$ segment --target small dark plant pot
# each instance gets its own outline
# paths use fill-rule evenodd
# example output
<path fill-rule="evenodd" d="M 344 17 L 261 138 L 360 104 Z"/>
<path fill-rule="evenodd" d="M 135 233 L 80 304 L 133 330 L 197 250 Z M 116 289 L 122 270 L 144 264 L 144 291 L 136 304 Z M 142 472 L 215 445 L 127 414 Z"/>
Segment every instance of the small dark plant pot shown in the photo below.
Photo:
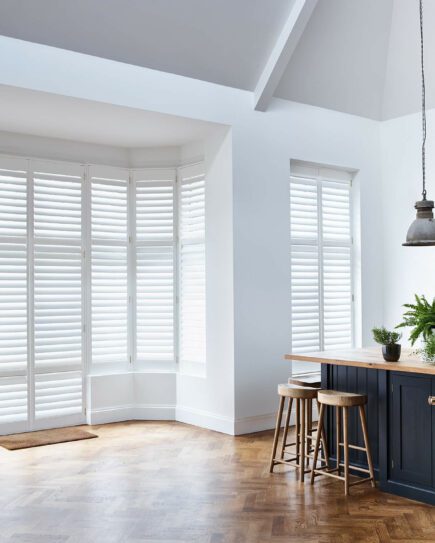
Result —
<path fill-rule="evenodd" d="M 401 351 L 401 345 L 399 344 L 390 344 L 388 345 L 383 345 L 382 348 L 383 357 L 385 361 L 390 362 L 396 362 L 400 359 Z"/>

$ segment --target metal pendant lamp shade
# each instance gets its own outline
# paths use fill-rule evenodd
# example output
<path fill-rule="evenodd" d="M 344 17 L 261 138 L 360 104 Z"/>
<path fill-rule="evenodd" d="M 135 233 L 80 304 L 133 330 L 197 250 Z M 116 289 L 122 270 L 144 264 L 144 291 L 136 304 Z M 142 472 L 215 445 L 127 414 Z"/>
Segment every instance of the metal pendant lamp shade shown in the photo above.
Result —
<path fill-rule="evenodd" d="M 433 214 L 434 202 L 429 200 L 421 200 L 416 202 L 415 207 L 417 211 L 417 217 L 411 224 L 408 230 L 406 240 L 403 244 L 405 246 L 431 246 L 435 245 L 435 223 Z"/>
<path fill-rule="evenodd" d="M 425 84 L 424 59 L 423 22 L 423 0 L 420 0 L 419 4 L 420 12 L 420 33 L 421 65 L 422 87 L 422 130 L 423 134 L 422 143 L 422 180 L 423 184 L 422 199 L 416 202 L 415 207 L 417 211 L 417 216 L 410 226 L 407 233 L 406 242 L 402 244 L 405 246 L 435 246 L 435 223 L 433 214 L 434 202 L 426 199 L 426 179 L 425 156 L 426 132 Z"/>

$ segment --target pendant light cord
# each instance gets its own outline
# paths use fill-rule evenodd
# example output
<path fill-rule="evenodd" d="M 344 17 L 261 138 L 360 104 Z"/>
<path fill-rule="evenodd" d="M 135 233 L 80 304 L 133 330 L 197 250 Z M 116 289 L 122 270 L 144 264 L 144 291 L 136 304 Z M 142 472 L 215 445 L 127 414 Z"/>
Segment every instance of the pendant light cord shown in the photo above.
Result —
<path fill-rule="evenodd" d="M 426 200 L 426 168 L 425 159 L 426 131 L 426 115 L 425 92 L 425 83 L 424 60 L 424 51 L 423 28 L 423 0 L 420 0 L 419 4 L 420 6 L 420 27 L 421 49 L 421 68 L 422 90 L 422 131 L 423 135 L 422 144 L 422 171 L 423 189 L 422 194 L 423 200 Z"/>

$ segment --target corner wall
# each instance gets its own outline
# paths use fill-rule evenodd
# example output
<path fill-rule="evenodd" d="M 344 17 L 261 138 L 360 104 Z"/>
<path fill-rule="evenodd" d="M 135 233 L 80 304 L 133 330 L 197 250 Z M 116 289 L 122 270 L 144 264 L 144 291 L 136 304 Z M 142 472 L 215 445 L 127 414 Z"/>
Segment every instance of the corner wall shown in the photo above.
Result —
<path fill-rule="evenodd" d="M 383 319 L 373 324 L 383 324 L 391 329 L 401 321 L 404 311 L 403 304 L 414 301 L 414 294 L 425 294 L 429 300 L 435 296 L 435 247 L 403 247 L 408 227 L 415 218 L 414 202 L 421 199 L 422 181 L 421 158 L 421 114 L 413 114 L 384 122 L 381 126 L 382 178 L 382 188 L 380 192 L 384 214 L 383 228 L 384 246 L 383 258 L 384 308 Z M 435 145 L 435 131 L 429 129 L 426 146 L 427 152 L 427 165 L 426 172 L 428 199 L 435 199 L 435 154 L 433 150 Z M 430 110 L 427 115 L 428 129 L 435 124 L 435 110 Z M 403 335 L 402 344 L 409 344 L 407 330 Z"/>

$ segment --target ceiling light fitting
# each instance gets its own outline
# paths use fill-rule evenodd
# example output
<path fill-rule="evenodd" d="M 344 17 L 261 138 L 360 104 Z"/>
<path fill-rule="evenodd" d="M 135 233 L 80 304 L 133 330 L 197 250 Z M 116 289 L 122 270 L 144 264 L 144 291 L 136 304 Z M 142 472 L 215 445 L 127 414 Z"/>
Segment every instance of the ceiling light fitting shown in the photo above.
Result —
<path fill-rule="evenodd" d="M 423 0 L 420 0 L 419 4 L 420 18 L 420 42 L 421 64 L 422 98 L 422 183 L 423 187 L 422 194 L 422 200 L 416 201 L 415 206 L 417 213 L 416 218 L 409 227 L 407 234 L 406 241 L 403 246 L 435 246 L 435 223 L 433 213 L 434 201 L 426 199 L 426 166 L 425 162 L 426 126 L 425 82 L 424 61 L 423 17 Z"/>

